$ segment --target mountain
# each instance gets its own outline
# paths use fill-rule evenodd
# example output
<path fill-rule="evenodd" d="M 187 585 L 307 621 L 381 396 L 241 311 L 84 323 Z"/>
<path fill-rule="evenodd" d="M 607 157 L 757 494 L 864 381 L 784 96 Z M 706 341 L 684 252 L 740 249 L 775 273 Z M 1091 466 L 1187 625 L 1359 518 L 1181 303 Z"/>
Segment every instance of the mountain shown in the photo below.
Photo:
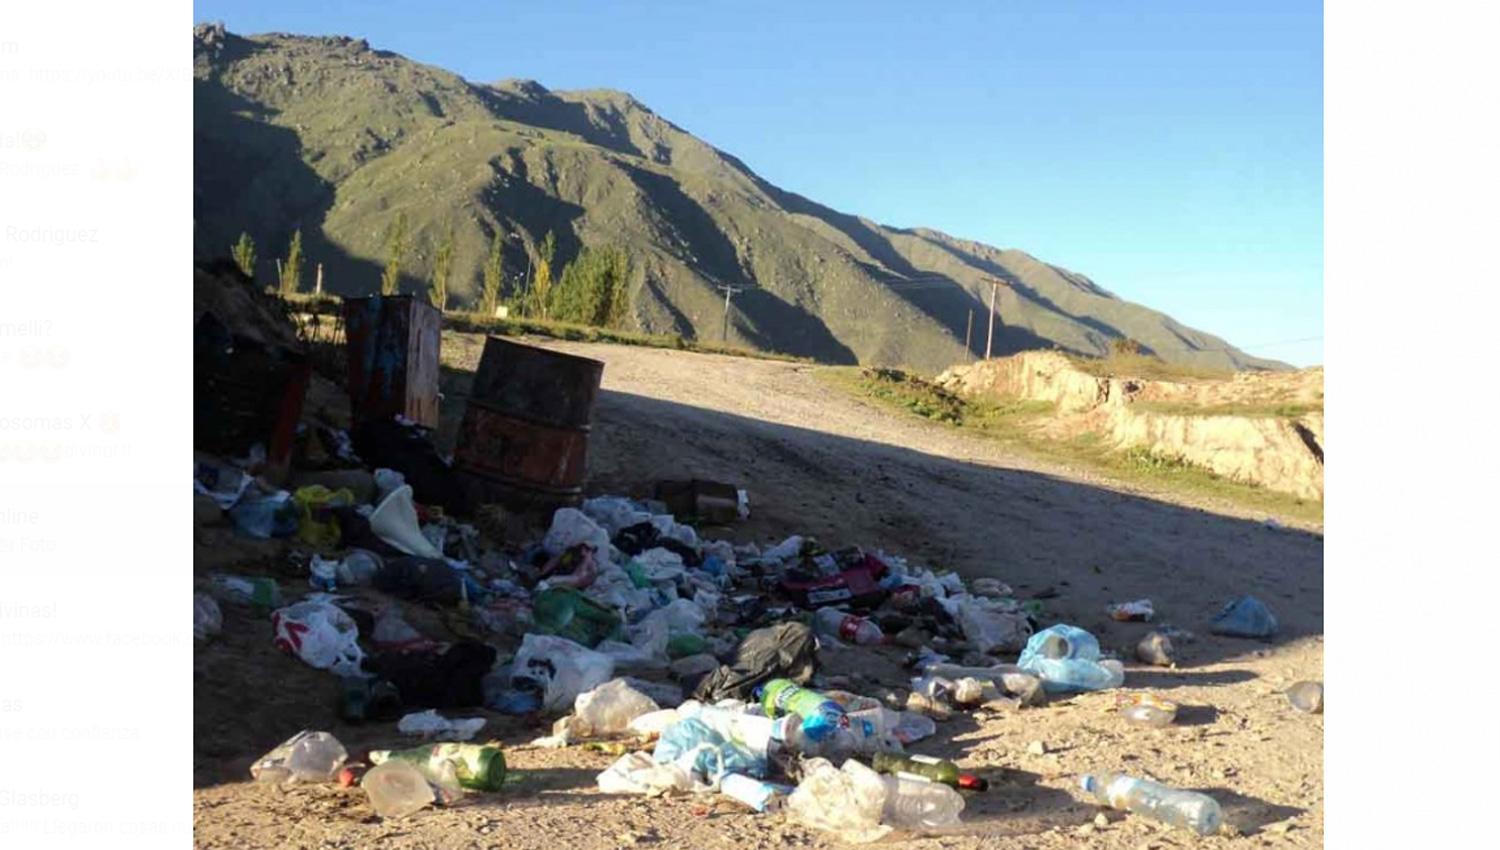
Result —
<path fill-rule="evenodd" d="M 204 24 L 194 30 L 194 242 L 199 257 L 224 256 L 242 230 L 254 237 L 260 257 L 257 278 L 269 281 L 293 229 L 300 228 L 309 262 L 323 264 L 326 291 L 365 295 L 378 289 L 387 233 L 402 212 L 407 217 L 411 248 L 403 268 L 402 291 L 422 291 L 441 235 L 451 225 L 456 239 L 453 303 L 476 302 L 489 241 L 497 228 L 516 237 L 505 246 L 506 275 L 519 278 L 548 230 L 557 234 L 557 270 L 585 245 L 617 244 L 632 257 L 633 321 L 641 330 L 715 340 L 722 331 L 725 285 L 739 288 L 729 313 L 729 342 L 833 362 L 906 366 L 933 372 L 966 359 L 964 334 L 972 310 L 974 351 L 983 352 L 991 281 L 1000 281 L 995 353 L 1048 347 L 1100 355 L 1114 338 L 1129 337 L 1168 361 L 1206 367 L 1280 368 L 1148 308 L 1120 299 L 1084 277 L 1012 249 L 1000 249 L 922 228 L 898 229 L 837 211 L 763 181 L 744 164 L 661 117 L 628 94 L 611 90 L 551 91 L 527 79 L 480 84 L 349 38 L 272 34 L 244 37 Z"/>

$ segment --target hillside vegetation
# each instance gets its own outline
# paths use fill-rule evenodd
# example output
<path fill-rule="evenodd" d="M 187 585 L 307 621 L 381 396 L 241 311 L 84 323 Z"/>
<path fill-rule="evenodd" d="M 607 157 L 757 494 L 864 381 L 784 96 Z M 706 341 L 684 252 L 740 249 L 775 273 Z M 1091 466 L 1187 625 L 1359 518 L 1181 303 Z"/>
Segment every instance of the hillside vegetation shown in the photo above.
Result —
<path fill-rule="evenodd" d="M 965 359 L 965 331 L 972 310 L 975 351 L 982 351 L 990 281 L 1001 281 L 995 353 L 1055 347 L 1076 354 L 1103 355 L 1115 339 L 1129 338 L 1167 362 L 1209 369 L 1277 368 L 1280 364 L 1251 357 L 1217 337 L 1185 327 L 1159 312 L 1119 299 L 1090 280 L 1016 250 L 995 248 L 923 228 L 899 229 L 833 210 L 761 180 L 747 166 L 659 116 L 626 93 L 608 90 L 556 92 L 528 80 L 476 83 L 348 38 L 273 34 L 243 37 L 206 25 L 194 37 L 195 251 L 202 258 L 227 255 L 243 231 L 257 244 L 256 279 L 271 282 L 293 232 L 300 228 L 304 290 L 321 262 L 326 292 L 349 295 L 378 292 L 392 232 L 403 220 L 409 246 L 397 277 L 402 291 L 425 291 L 441 242 L 453 231 L 448 306 L 468 310 L 480 303 L 484 260 L 499 233 L 508 295 L 516 292 L 547 232 L 556 236 L 553 278 L 586 247 L 623 249 L 629 256 L 629 307 L 620 324 L 628 330 L 717 342 L 723 332 L 724 298 L 720 285 L 740 287 L 729 314 L 727 344 L 838 363 L 901 365 L 931 371 Z"/>

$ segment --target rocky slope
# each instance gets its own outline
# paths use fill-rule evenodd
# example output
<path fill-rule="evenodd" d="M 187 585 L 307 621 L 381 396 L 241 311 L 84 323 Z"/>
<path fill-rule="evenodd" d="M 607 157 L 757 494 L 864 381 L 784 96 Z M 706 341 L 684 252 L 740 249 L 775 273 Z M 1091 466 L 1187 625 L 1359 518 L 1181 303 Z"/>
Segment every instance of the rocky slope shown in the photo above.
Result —
<path fill-rule="evenodd" d="M 633 256 L 634 311 L 629 321 L 640 329 L 715 340 L 723 322 L 722 283 L 743 288 L 730 311 L 728 337 L 733 343 L 833 362 L 898 365 L 933 371 L 965 358 L 965 327 L 973 310 L 975 350 L 981 350 L 990 282 L 1001 281 L 997 353 L 1054 347 L 1083 354 L 1105 353 L 1112 339 L 1128 336 L 1172 363 L 1239 368 L 1279 368 L 1155 311 L 1117 298 L 1087 278 L 1012 249 L 999 249 L 929 230 L 893 228 L 825 207 L 763 181 L 741 162 L 686 132 L 621 91 L 553 92 L 530 80 L 479 84 L 348 38 L 273 34 L 243 37 L 202 25 L 194 35 L 195 254 L 221 256 L 243 230 L 260 245 L 257 277 L 268 282 L 294 228 L 301 228 L 310 263 L 323 263 L 326 290 L 343 295 L 376 290 L 389 232 L 403 213 L 409 223 L 411 248 L 403 270 L 403 290 L 423 288 L 441 235 L 451 225 L 456 237 L 454 300 L 459 306 L 475 301 L 487 246 L 497 229 L 511 235 L 504 258 L 508 277 L 520 279 L 546 231 L 557 234 L 559 267 L 587 244 L 617 243 Z"/>
<path fill-rule="evenodd" d="M 1187 462 L 1228 478 L 1318 501 L 1323 499 L 1323 373 L 1321 368 L 1291 372 L 1238 374 L 1229 380 L 1182 382 L 1137 379 L 1129 376 L 1098 377 L 1081 370 L 1067 356 L 1054 352 L 1030 352 L 1011 357 L 950 368 L 938 376 L 936 384 L 961 395 L 1054 402 L 1057 414 L 1042 427 L 1050 436 L 1067 437 L 1087 433 L 1101 434 L 1115 449 L 1144 449 L 1153 455 Z"/>

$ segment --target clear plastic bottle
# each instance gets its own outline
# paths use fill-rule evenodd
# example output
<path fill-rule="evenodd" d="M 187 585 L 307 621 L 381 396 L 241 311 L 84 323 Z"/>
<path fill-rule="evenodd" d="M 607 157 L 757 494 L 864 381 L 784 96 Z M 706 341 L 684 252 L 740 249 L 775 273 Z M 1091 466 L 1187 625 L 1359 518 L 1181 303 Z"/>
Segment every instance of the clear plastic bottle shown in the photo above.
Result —
<path fill-rule="evenodd" d="M 307 781 L 314 782 L 333 781 L 349 755 L 340 742 L 331 734 L 323 731 L 303 730 L 278 746 L 252 765 L 250 771 L 255 780 L 265 782 Z"/>
<path fill-rule="evenodd" d="M 360 782 L 377 814 L 385 818 L 405 817 L 433 803 L 436 798 L 433 788 L 421 770 L 411 763 L 398 760 L 392 760 L 375 766 L 365 773 Z"/>
<path fill-rule="evenodd" d="M 1136 648 L 1137 658 L 1142 662 L 1156 666 L 1171 667 L 1175 660 L 1175 652 L 1170 637 L 1159 631 L 1152 631 L 1142 638 Z"/>
<path fill-rule="evenodd" d="M 1120 696 L 1117 703 L 1121 716 L 1129 722 L 1137 725 L 1156 728 L 1164 728 L 1175 723 L 1178 708 L 1177 704 L 1148 693 L 1136 693 Z"/>
<path fill-rule="evenodd" d="M 1082 789 L 1100 803 L 1115 809 L 1141 815 L 1172 826 L 1188 829 L 1201 836 L 1212 835 L 1220 831 L 1223 821 L 1222 810 L 1214 799 L 1203 794 L 1177 789 L 1152 781 L 1115 773 L 1097 775 L 1084 775 L 1080 782 Z"/>
<path fill-rule="evenodd" d="M 1303 681 L 1295 684 L 1287 690 L 1286 695 L 1291 705 L 1299 711 L 1310 713 L 1321 713 L 1323 709 L 1324 695 L 1324 688 L 1321 682 Z"/>
<path fill-rule="evenodd" d="M 871 621 L 833 608 L 826 607 L 818 609 L 814 616 L 814 629 L 819 633 L 861 645 L 873 645 L 885 642 L 885 635 L 878 625 Z"/>
<path fill-rule="evenodd" d="M 882 819 L 884 823 L 899 829 L 910 831 L 934 830 L 959 825 L 959 816 L 966 802 L 961 794 L 946 785 L 910 775 L 885 776 L 888 788 Z"/>

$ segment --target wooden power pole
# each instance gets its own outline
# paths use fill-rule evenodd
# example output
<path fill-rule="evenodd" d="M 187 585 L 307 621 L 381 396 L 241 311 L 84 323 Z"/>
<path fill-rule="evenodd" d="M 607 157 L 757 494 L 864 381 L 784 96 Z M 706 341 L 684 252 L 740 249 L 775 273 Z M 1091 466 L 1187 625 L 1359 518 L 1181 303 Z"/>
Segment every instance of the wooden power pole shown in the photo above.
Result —
<path fill-rule="evenodd" d="M 733 294 L 737 294 L 743 290 L 742 288 L 725 285 L 718 286 L 724 291 L 725 296 L 725 300 L 721 340 L 727 344 L 727 334 L 729 310 L 731 298 Z"/>
<path fill-rule="evenodd" d="M 998 286 L 998 282 L 992 281 L 992 290 L 989 308 L 989 327 L 987 339 L 985 360 L 990 359 L 992 347 L 994 328 L 996 298 Z"/>

